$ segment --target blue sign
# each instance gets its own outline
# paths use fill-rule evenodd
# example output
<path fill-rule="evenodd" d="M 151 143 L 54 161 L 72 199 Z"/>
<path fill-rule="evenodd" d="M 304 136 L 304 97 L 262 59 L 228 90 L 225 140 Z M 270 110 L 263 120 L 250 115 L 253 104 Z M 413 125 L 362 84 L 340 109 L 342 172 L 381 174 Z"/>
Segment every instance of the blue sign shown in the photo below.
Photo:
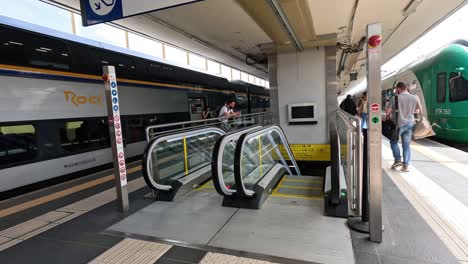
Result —
<path fill-rule="evenodd" d="M 118 105 L 114 105 L 113 108 L 114 111 L 118 111 L 119 108 Z"/>
<path fill-rule="evenodd" d="M 113 99 L 113 103 L 116 104 L 117 104 L 118 100 L 115 96 Z"/>
<path fill-rule="evenodd" d="M 117 90 L 112 90 L 112 95 L 115 96 L 117 95 Z"/>
<path fill-rule="evenodd" d="M 114 88 L 118 85 L 114 82 L 112 82 L 111 85 L 112 88 Z"/>
<path fill-rule="evenodd" d="M 201 1 L 204 0 L 163 0 L 165 1 L 157 0 L 137 0 L 139 1 L 131 0 L 80 0 L 81 11 L 83 24 L 84 26 L 88 26 L 100 23 L 107 22 L 131 16 L 174 7 Z"/>
<path fill-rule="evenodd" d="M 119 19 L 123 17 L 122 0 L 81 0 L 80 3 L 81 5 L 83 26 L 87 26 Z"/>

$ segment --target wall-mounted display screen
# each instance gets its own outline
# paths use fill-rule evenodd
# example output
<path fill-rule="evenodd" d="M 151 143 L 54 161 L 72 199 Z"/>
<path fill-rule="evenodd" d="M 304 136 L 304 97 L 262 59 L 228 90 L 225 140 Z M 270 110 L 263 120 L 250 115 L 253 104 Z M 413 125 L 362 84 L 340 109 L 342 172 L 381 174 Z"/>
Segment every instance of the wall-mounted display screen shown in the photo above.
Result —
<path fill-rule="evenodd" d="M 314 103 L 301 103 L 297 104 L 289 104 L 288 107 L 288 119 L 289 123 L 316 123 L 317 121 L 316 113 L 315 112 L 316 108 L 316 104 Z"/>

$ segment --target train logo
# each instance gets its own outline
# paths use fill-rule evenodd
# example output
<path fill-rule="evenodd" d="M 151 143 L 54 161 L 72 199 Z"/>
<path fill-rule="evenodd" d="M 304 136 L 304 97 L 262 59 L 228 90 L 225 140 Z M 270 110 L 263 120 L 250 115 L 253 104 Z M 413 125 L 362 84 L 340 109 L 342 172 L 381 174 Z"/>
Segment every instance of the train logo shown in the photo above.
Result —
<path fill-rule="evenodd" d="M 104 16 L 110 13 L 113 9 L 115 5 L 116 1 L 117 0 L 89 0 L 89 3 L 91 8 L 95 14 L 100 16 Z"/>
<path fill-rule="evenodd" d="M 98 105 L 102 105 L 102 96 L 88 96 L 90 97 L 84 96 L 80 96 L 76 94 L 72 91 L 64 91 L 64 94 L 66 102 L 70 102 L 71 103 L 77 107 L 80 105 L 87 104 Z"/>

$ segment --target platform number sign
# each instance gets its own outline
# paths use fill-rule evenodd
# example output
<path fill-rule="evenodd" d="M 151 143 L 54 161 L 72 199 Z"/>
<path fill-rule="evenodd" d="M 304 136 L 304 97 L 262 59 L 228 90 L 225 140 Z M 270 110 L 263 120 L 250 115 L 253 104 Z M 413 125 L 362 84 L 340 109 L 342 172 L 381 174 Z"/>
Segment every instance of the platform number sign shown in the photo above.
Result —
<path fill-rule="evenodd" d="M 118 174 L 120 179 L 121 186 L 127 185 L 127 176 L 123 140 L 122 127 L 121 122 L 118 89 L 115 72 L 115 68 L 112 66 L 105 66 L 109 67 L 108 72 L 104 74 L 103 78 L 105 82 L 108 110 L 108 116 L 110 132 L 112 138 L 111 140 L 113 144 L 114 166 L 115 170 L 119 169 L 118 170 Z"/>

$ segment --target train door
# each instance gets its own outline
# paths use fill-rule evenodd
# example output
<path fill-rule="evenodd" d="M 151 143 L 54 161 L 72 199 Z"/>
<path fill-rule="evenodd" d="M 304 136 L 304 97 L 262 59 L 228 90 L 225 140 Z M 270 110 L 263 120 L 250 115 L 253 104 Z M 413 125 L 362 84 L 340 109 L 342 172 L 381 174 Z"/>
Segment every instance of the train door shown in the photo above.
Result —
<path fill-rule="evenodd" d="M 202 114 L 204 107 L 204 99 L 200 97 L 190 97 L 189 100 L 189 109 L 191 120 L 198 120 L 202 119 Z"/>

